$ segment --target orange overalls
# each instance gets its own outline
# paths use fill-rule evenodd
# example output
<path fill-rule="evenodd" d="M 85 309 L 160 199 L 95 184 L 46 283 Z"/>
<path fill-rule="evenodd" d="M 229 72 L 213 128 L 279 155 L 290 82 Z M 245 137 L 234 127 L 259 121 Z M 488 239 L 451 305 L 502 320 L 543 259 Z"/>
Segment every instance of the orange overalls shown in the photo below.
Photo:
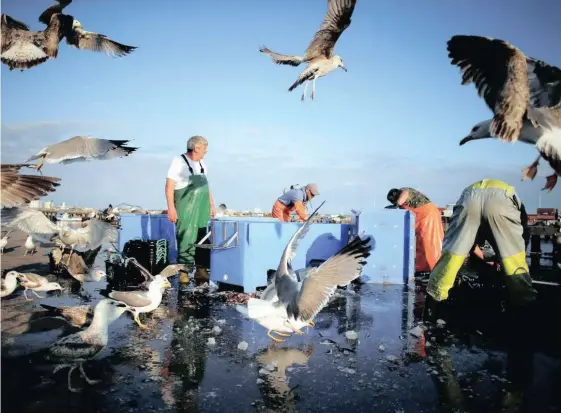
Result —
<path fill-rule="evenodd" d="M 293 199 L 296 198 L 306 197 L 305 192 L 301 195 L 299 191 L 303 189 L 292 189 L 281 196 L 274 204 L 272 210 L 272 216 L 283 222 L 290 222 L 290 216 L 293 211 L 296 211 L 302 222 L 307 219 L 307 210 L 303 201 Z"/>

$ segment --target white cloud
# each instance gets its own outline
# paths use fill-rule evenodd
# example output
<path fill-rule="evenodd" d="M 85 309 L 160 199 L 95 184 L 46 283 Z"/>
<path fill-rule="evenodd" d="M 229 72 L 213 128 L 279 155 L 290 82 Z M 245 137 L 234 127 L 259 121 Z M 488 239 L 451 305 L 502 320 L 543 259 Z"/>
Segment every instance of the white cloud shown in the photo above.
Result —
<path fill-rule="evenodd" d="M 316 203 L 326 200 L 324 212 L 347 212 L 352 208 L 365 211 L 386 206 L 386 193 L 391 187 L 411 186 L 419 189 L 440 205 L 456 201 L 464 187 L 482 178 L 498 178 L 513 184 L 530 211 L 536 210 L 540 195 L 542 206 L 561 206 L 561 184 L 550 194 L 540 191 L 545 181 L 543 176 L 552 172 L 544 165 L 534 181 L 520 182 L 522 165 L 494 167 L 473 162 L 463 163 L 436 155 L 431 159 L 416 159 L 414 155 L 403 155 L 400 151 L 388 152 L 348 145 L 343 137 L 333 140 L 327 140 L 317 136 L 304 136 L 280 127 L 213 122 L 194 125 L 193 132 L 172 143 L 164 138 L 135 140 L 134 145 L 142 148 L 129 157 L 108 161 L 96 161 L 66 165 L 44 165 L 44 175 L 58 176 L 63 180 L 56 192 L 45 198 L 73 205 L 104 207 L 110 203 L 114 205 L 124 202 L 149 208 L 165 208 L 164 188 L 165 178 L 171 157 L 182 152 L 186 141 L 191 134 L 202 133 L 209 139 L 209 152 L 206 159 L 212 191 L 217 203 L 225 203 L 229 208 L 242 209 L 260 207 L 267 211 L 285 187 L 292 184 L 318 183 L 322 197 Z M 2 126 L 2 162 L 20 162 L 47 145 L 80 134 L 127 139 L 117 125 L 77 122 L 41 122 L 16 126 Z"/>

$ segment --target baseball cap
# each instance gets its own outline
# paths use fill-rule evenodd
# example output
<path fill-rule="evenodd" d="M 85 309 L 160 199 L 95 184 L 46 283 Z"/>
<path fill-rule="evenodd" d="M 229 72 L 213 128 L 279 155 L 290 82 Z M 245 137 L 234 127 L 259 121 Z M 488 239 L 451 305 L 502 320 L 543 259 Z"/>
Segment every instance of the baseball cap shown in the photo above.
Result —
<path fill-rule="evenodd" d="M 319 192 L 317 184 L 313 183 L 306 185 L 306 189 L 308 189 L 314 197 L 315 196 L 319 195 Z"/>

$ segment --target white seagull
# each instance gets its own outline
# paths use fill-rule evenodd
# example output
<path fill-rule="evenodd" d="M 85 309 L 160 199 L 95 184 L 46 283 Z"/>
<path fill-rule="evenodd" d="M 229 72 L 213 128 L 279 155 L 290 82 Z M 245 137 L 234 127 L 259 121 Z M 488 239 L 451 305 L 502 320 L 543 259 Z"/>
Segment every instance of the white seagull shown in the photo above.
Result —
<path fill-rule="evenodd" d="M 370 237 L 363 240 L 359 237 L 355 238 L 337 253 L 316 268 L 310 268 L 304 280 L 299 282 L 296 274 L 291 266 L 291 260 L 294 258 L 299 241 L 306 235 L 322 203 L 309 217 L 290 239 L 284 251 L 274 278 L 275 288 L 278 300 L 270 299 L 266 300 L 250 298 L 246 307 L 236 306 L 237 310 L 268 329 L 267 335 L 274 341 L 279 342 L 285 341 L 271 335 L 272 331 L 280 336 L 287 337 L 292 333 L 305 334 L 299 329 L 309 324 L 328 302 L 338 286 L 346 286 L 353 280 L 359 277 L 366 258 L 371 254 Z"/>
<path fill-rule="evenodd" d="M 171 285 L 167 279 L 158 274 L 154 278 L 148 285 L 148 291 L 112 291 L 107 294 L 108 297 L 124 303 L 128 306 L 127 310 L 133 314 L 135 322 L 143 329 L 148 329 L 148 327 L 141 322 L 139 318 L 139 313 L 147 313 L 156 309 L 161 303 L 163 292 L 163 288 L 171 288 Z"/>
<path fill-rule="evenodd" d="M 84 330 L 62 338 L 51 345 L 48 350 L 48 359 L 62 363 L 55 367 L 53 374 L 63 368 L 69 367 L 68 378 L 68 389 L 72 392 L 79 392 L 80 390 L 72 388 L 71 383 L 71 372 L 78 367 L 82 376 L 91 385 L 99 382 L 99 380 L 92 380 L 88 378 L 83 368 L 83 363 L 100 353 L 107 344 L 108 340 L 108 325 L 117 319 L 127 308 L 126 304 L 109 299 L 102 299 L 95 307 L 93 319 L 89 327 Z"/>
<path fill-rule="evenodd" d="M 18 283 L 18 272 L 14 271 L 10 271 L 6 274 L 5 278 L 1 279 L 0 297 L 5 297 L 13 293 L 17 287 Z"/>
<path fill-rule="evenodd" d="M 462 70 L 462 84 L 474 83 L 478 91 L 494 114 L 493 119 L 481 122 L 475 126 L 467 137 L 461 140 L 460 145 L 472 140 L 490 138 L 497 138 L 502 141 L 513 142 L 517 140 L 534 145 L 541 154 L 536 161 L 523 171 L 526 179 L 535 177 L 540 156 L 548 161 L 556 173 L 547 177 L 546 189 L 551 190 L 555 185 L 561 172 L 561 69 L 525 55 L 517 48 L 506 41 L 478 36 L 455 35 L 448 42 L 448 50 L 451 63 Z"/>
<path fill-rule="evenodd" d="M 72 247 L 66 264 L 69 265 L 73 250 L 75 249 L 93 250 L 105 243 L 117 242 L 117 229 L 110 224 L 96 219 L 92 219 L 88 221 L 85 227 L 74 229 L 66 227 L 59 228 L 52 222 L 40 211 L 28 208 L 22 208 L 9 218 L 9 223 L 5 225 L 10 228 L 16 228 L 30 235 L 36 239 L 46 243 L 51 242 L 58 238 L 61 244 Z"/>
<path fill-rule="evenodd" d="M 38 159 L 41 161 L 34 167 L 39 171 L 45 162 L 50 163 L 58 163 L 67 164 L 75 162 L 81 162 L 93 159 L 98 160 L 107 160 L 119 157 L 127 156 L 139 148 L 133 147 L 125 146 L 130 140 L 111 140 L 94 138 L 87 136 L 76 136 L 64 141 L 45 147 L 33 156 L 29 158 L 26 162 Z"/>
<path fill-rule="evenodd" d="M 2 255 L 4 254 L 4 250 L 8 243 L 9 235 L 13 230 L 10 230 L 1 238 L 0 243 L 0 255 Z"/>
<path fill-rule="evenodd" d="M 304 101 L 307 88 L 309 81 L 313 81 L 311 95 L 311 99 L 314 99 L 315 93 L 315 82 L 317 78 L 322 77 L 339 67 L 346 71 L 347 70 L 340 56 L 334 54 L 334 48 L 337 41 L 343 32 L 351 24 L 351 17 L 357 1 L 355 0 L 328 0 L 328 10 L 320 27 L 306 50 L 305 55 L 301 56 L 284 55 L 273 52 L 264 46 L 259 51 L 272 57 L 273 63 L 297 66 L 304 62 L 308 65 L 291 87 L 287 90 L 291 91 L 300 85 L 305 82 L 304 91 L 300 100 Z"/>
<path fill-rule="evenodd" d="M 33 237 L 30 235 L 28 235 L 24 244 L 24 250 L 25 248 L 24 255 L 26 255 L 30 252 L 32 256 L 36 251 L 37 246 L 36 244 L 33 240 Z"/>

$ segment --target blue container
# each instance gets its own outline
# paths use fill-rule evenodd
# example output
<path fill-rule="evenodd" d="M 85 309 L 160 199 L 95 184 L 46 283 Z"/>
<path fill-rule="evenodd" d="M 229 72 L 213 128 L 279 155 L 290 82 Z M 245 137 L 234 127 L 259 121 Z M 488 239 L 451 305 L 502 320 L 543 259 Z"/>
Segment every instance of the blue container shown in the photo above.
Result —
<path fill-rule="evenodd" d="M 359 233 L 365 232 L 364 236 L 371 236 L 372 251 L 367 264 L 363 269 L 362 276 L 365 281 L 370 283 L 393 284 L 407 284 L 414 278 L 415 260 L 415 216 L 410 211 L 398 209 L 390 209 L 369 213 L 363 213 L 357 217 Z"/>
<path fill-rule="evenodd" d="M 255 292 L 258 287 L 265 287 L 267 283 L 267 270 L 277 268 L 283 251 L 291 237 L 303 223 L 287 223 L 281 222 L 274 218 L 222 217 L 211 221 L 210 225 L 212 249 L 210 279 L 215 282 L 229 284 L 243 287 L 244 292 Z M 332 256 L 348 243 L 350 232 L 353 228 L 348 224 L 325 224 L 317 223 L 311 225 L 309 232 L 299 245 L 296 256 L 292 262 L 292 267 L 296 270 L 304 269 L 315 261 L 323 261 Z"/>
<path fill-rule="evenodd" d="M 121 228 L 118 234 L 118 249 L 122 252 L 126 242 L 133 239 L 152 240 L 167 239 L 169 243 L 169 247 L 168 258 L 170 263 L 177 263 L 177 250 L 175 234 L 175 225 L 168 220 L 167 215 L 161 214 L 154 215 L 147 214 L 120 213 L 120 224 Z"/>

